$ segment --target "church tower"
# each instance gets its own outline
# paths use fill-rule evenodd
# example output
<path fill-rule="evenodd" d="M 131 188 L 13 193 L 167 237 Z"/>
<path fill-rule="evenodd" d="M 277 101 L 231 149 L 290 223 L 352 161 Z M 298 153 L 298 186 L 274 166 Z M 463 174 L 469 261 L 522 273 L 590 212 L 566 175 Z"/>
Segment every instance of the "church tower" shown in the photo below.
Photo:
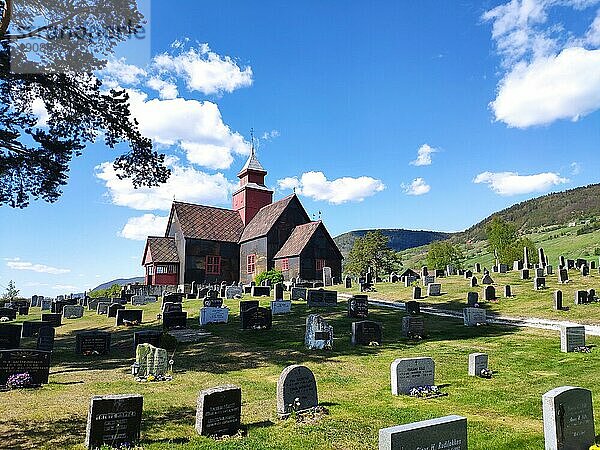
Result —
<path fill-rule="evenodd" d="M 240 180 L 240 187 L 233 194 L 233 210 L 238 211 L 240 214 L 244 225 L 247 225 L 261 208 L 272 203 L 273 192 L 266 187 L 264 180 L 267 172 L 262 166 L 256 157 L 254 146 L 252 143 L 251 153 L 246 163 L 237 176 Z"/>

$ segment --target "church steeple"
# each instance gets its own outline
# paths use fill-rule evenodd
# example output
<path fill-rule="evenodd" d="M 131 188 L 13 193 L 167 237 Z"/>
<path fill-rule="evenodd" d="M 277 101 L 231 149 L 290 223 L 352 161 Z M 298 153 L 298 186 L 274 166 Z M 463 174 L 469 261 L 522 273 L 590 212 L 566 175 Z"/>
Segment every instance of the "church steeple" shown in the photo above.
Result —
<path fill-rule="evenodd" d="M 251 154 L 245 164 L 237 175 L 240 180 L 240 186 L 238 190 L 233 193 L 233 209 L 239 212 L 244 224 L 249 223 L 259 210 L 263 207 L 272 203 L 273 192 L 267 188 L 264 182 L 267 172 L 257 159 L 254 146 L 254 138 L 252 134 Z"/>

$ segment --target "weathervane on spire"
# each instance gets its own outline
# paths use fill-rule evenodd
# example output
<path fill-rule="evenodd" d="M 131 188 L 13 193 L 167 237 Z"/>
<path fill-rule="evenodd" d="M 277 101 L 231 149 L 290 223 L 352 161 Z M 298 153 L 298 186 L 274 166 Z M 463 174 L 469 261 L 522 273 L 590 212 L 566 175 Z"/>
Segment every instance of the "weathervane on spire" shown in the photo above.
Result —
<path fill-rule="evenodd" d="M 252 127 L 250 131 L 251 135 L 251 155 L 254 155 L 255 153 L 254 136 L 254 130 Z"/>

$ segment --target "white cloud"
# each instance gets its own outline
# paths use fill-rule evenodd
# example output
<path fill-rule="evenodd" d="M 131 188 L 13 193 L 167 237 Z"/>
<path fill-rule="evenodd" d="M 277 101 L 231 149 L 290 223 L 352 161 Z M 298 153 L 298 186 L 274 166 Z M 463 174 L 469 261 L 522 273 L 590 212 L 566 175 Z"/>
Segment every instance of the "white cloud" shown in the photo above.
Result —
<path fill-rule="evenodd" d="M 477 184 L 483 183 L 488 184 L 491 190 L 500 195 L 507 196 L 547 191 L 553 186 L 563 184 L 569 182 L 569 180 L 560 176 L 560 174 L 549 172 L 531 175 L 522 175 L 512 172 L 500 172 L 496 173 L 490 172 L 483 172 L 475 177 L 473 182 Z"/>
<path fill-rule="evenodd" d="M 218 106 L 214 103 L 208 101 L 188 100 L 181 98 L 163 100 L 157 99 L 148 100 L 147 94 L 137 91 L 129 91 L 130 95 L 131 109 L 133 116 L 137 118 L 142 134 L 154 140 L 156 143 L 169 146 L 178 145 L 187 153 L 187 159 L 191 162 L 215 169 L 228 169 L 233 161 L 233 154 L 246 155 L 250 153 L 250 146 L 239 133 L 233 131 L 224 123 Z"/>
<path fill-rule="evenodd" d="M 199 91 L 207 95 L 218 94 L 226 92 L 230 93 L 237 89 L 251 86 L 253 81 L 253 75 L 251 67 L 240 68 L 230 56 L 221 56 L 211 51 L 208 44 L 202 44 L 199 49 L 192 48 L 177 55 L 161 54 L 154 57 L 153 68 L 161 73 L 168 73 L 176 75 L 184 79 L 190 91 Z"/>
<path fill-rule="evenodd" d="M 267 141 L 271 140 L 280 136 L 280 132 L 277 130 L 272 130 L 269 132 L 264 132 L 261 139 Z"/>
<path fill-rule="evenodd" d="M 178 92 L 177 85 L 170 81 L 166 81 L 160 78 L 156 77 L 152 77 L 147 81 L 146 85 L 152 89 L 158 92 L 161 99 L 174 99 L 178 97 Z"/>
<path fill-rule="evenodd" d="M 80 289 L 77 286 L 69 285 L 58 284 L 53 286 L 52 287 L 53 290 L 62 291 L 76 291 Z"/>
<path fill-rule="evenodd" d="M 556 56 L 540 58 L 529 64 L 519 64 L 501 81 L 497 97 L 490 105 L 494 112 L 497 120 L 505 122 L 509 126 L 521 128 L 552 123 L 558 119 L 567 119 L 576 120 L 600 108 L 600 50 L 588 50 L 578 47 L 565 49 Z"/>
<path fill-rule="evenodd" d="M 145 214 L 138 217 L 131 217 L 127 222 L 123 228 L 118 234 L 120 236 L 127 239 L 145 241 L 148 236 L 163 236 L 165 232 L 168 220 L 168 216 L 160 216 L 152 214 Z"/>
<path fill-rule="evenodd" d="M 31 104 L 32 114 L 36 116 L 38 120 L 36 124 L 37 127 L 46 127 L 49 118 L 49 114 L 47 110 L 43 100 L 40 98 L 35 98 Z"/>
<path fill-rule="evenodd" d="M 571 171 L 571 175 L 578 175 L 581 171 L 581 165 L 577 162 L 572 162 L 570 165 Z"/>
<path fill-rule="evenodd" d="M 130 86 L 139 84 L 141 80 L 147 76 L 147 72 L 138 66 L 127 64 L 125 58 L 120 58 L 107 61 L 107 64 L 100 74 L 106 84 L 110 87 L 115 87 L 118 85 L 125 85 Z"/>
<path fill-rule="evenodd" d="M 39 264 L 23 261 L 18 258 L 13 258 L 11 259 L 7 259 L 6 266 L 14 270 L 23 270 L 32 271 L 40 273 L 44 273 L 56 275 L 69 273 L 72 270 L 68 269 L 57 268 L 43 264 Z"/>
<path fill-rule="evenodd" d="M 579 37 L 558 20 L 566 16 L 554 8 L 570 8 L 580 11 L 600 3 L 600 0 L 512 0 L 485 13 L 483 19 L 493 22 L 492 35 L 505 70 L 498 84 L 496 99 L 489 104 L 497 121 L 501 121 L 512 127 L 524 128 L 539 125 L 545 125 L 561 119 L 576 120 L 600 108 L 600 48 L 600 14 L 596 16 L 583 36 Z"/>
<path fill-rule="evenodd" d="M 424 179 L 419 177 L 413 180 L 410 185 L 401 184 L 401 186 L 404 190 L 404 192 L 408 195 L 418 196 L 423 195 L 427 193 L 431 190 L 431 186 L 426 183 Z"/>
<path fill-rule="evenodd" d="M 296 188 L 296 193 L 306 196 L 319 201 L 326 201 L 333 204 L 340 204 L 352 201 L 361 201 L 385 189 L 385 185 L 379 180 L 369 177 L 364 176 L 355 178 L 349 177 L 344 177 L 333 180 L 327 180 L 325 176 L 322 172 L 311 172 L 303 173 L 299 180 L 297 177 L 290 177 L 279 180 L 278 184 L 281 189 L 285 189 Z"/>
<path fill-rule="evenodd" d="M 432 147 L 427 144 L 423 144 L 418 150 L 417 156 L 416 160 L 410 162 L 411 165 L 420 166 L 426 166 L 432 164 L 432 159 L 431 155 L 439 150 Z"/>
<path fill-rule="evenodd" d="M 179 201 L 184 201 L 211 205 L 227 203 L 229 194 L 237 187 L 228 181 L 222 173 L 208 174 L 191 167 L 185 167 L 179 164 L 177 158 L 169 157 L 166 162 L 173 172 L 168 181 L 160 186 L 151 188 L 143 187 L 135 189 L 129 179 L 118 179 L 111 163 L 105 162 L 96 167 L 96 176 L 103 181 L 108 191 L 108 195 L 113 204 L 139 210 L 169 210 L 174 198 Z"/>

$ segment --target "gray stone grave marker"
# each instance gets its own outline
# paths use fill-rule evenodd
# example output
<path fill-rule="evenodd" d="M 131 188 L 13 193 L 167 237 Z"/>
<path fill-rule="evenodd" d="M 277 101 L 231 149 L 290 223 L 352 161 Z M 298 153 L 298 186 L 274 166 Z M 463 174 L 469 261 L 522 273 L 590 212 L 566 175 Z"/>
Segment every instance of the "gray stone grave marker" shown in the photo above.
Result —
<path fill-rule="evenodd" d="M 481 308 L 476 308 L 468 307 L 463 309 L 463 321 L 465 326 L 469 327 L 476 326 L 479 324 L 485 324 L 487 321 L 486 314 L 486 310 Z"/>
<path fill-rule="evenodd" d="M 316 380 L 311 370 L 304 366 L 300 365 L 292 365 L 285 368 L 280 375 L 277 384 L 277 412 L 280 418 L 287 418 L 293 412 L 300 412 L 309 410 L 318 406 L 318 397 Z"/>
<path fill-rule="evenodd" d="M 488 355 L 484 353 L 471 353 L 469 355 L 469 359 L 468 376 L 476 376 L 481 377 L 481 369 L 488 369 Z"/>
<path fill-rule="evenodd" d="M 195 429 L 199 435 L 208 436 L 231 436 L 236 434 L 240 427 L 241 419 L 241 388 L 233 385 L 225 385 L 201 391 L 198 396 Z"/>
<path fill-rule="evenodd" d="M 427 286 L 427 295 L 430 296 L 440 296 L 441 294 L 441 284 L 437 283 L 432 283 Z"/>
<path fill-rule="evenodd" d="M 448 450 L 467 450 L 467 418 L 453 415 L 414 423 L 381 429 L 379 431 L 379 450 L 435 450 L 439 449 Z"/>
<path fill-rule="evenodd" d="M 561 351 L 566 353 L 571 352 L 577 347 L 585 346 L 585 327 L 577 325 L 560 325 Z"/>
<path fill-rule="evenodd" d="M 316 314 L 311 314 L 307 316 L 306 321 L 305 344 L 308 349 L 331 349 L 333 346 L 333 327 L 328 324 L 322 317 Z"/>
<path fill-rule="evenodd" d="M 417 357 L 415 358 L 404 358 L 396 359 L 391 365 L 391 389 L 393 395 L 409 394 L 411 390 L 416 387 L 434 385 L 435 364 L 432 358 L 426 357 Z"/>
<path fill-rule="evenodd" d="M 143 406 L 143 396 L 136 394 L 94 396 L 91 400 L 87 422 L 85 446 L 90 450 L 96 449 L 105 444 L 116 447 L 126 443 L 135 445 L 139 441 Z"/>

